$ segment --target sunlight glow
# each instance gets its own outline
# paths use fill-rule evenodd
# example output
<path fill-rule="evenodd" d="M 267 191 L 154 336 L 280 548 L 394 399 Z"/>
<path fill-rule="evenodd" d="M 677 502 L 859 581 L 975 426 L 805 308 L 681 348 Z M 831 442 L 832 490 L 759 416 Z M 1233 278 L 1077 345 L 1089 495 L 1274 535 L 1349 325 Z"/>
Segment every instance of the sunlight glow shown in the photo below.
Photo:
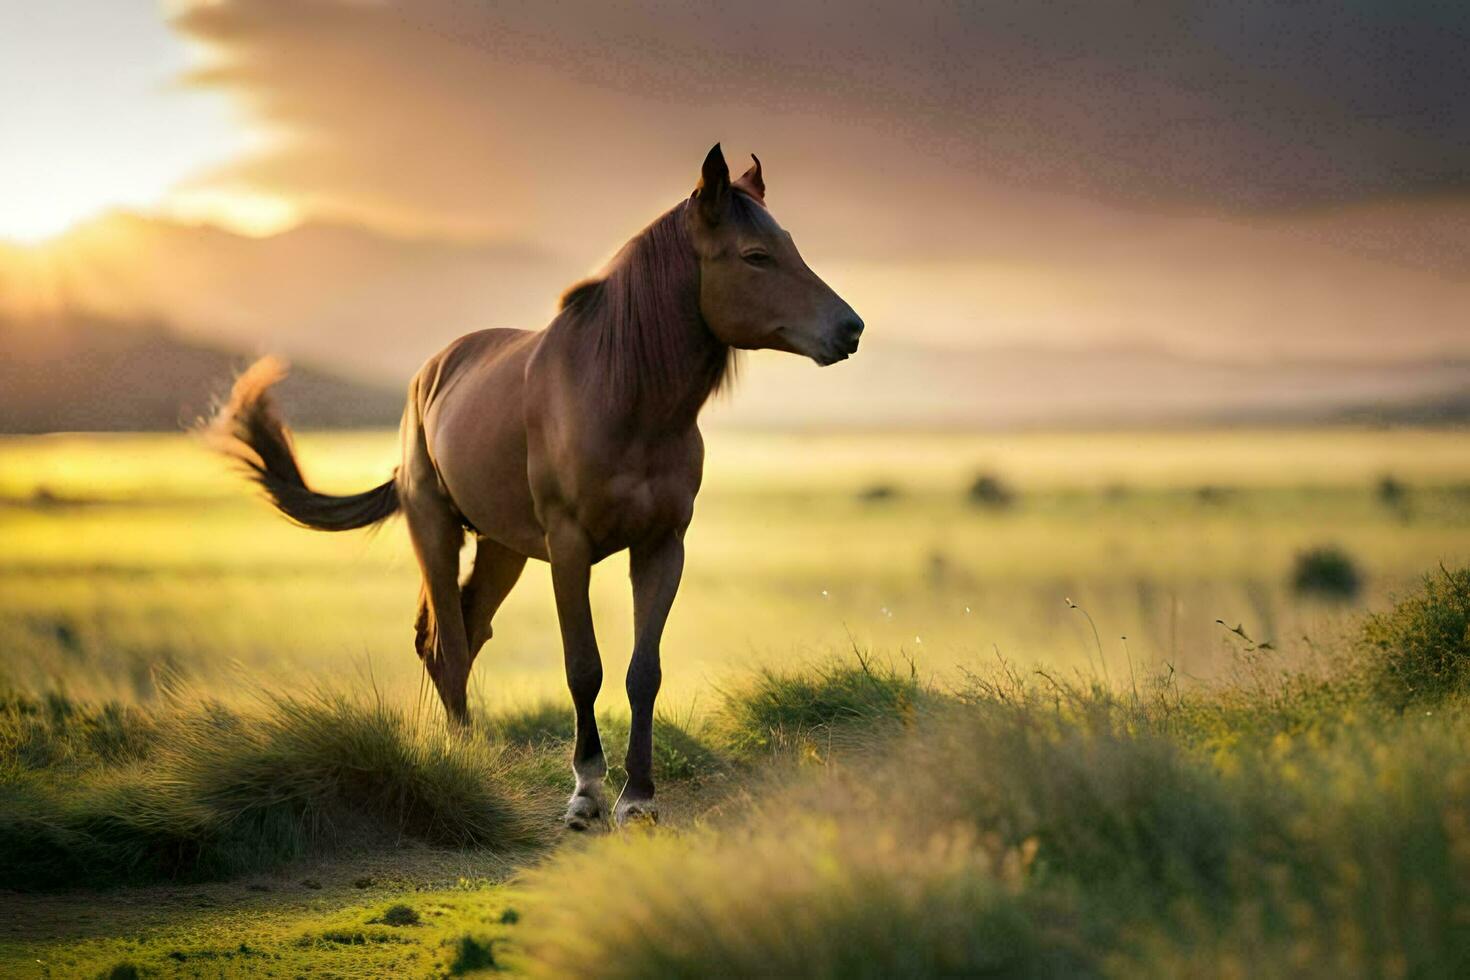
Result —
<path fill-rule="evenodd" d="M 149 212 L 167 203 L 171 190 L 239 153 L 253 136 L 230 117 L 228 105 L 216 96 L 180 87 L 177 81 L 199 55 L 180 42 L 152 3 L 95 3 L 82 12 L 69 4 L 0 4 L 0 90 L 7 94 L 0 108 L 0 239 L 32 244 L 48 240 L 89 219 L 117 210 Z M 222 195 L 218 202 L 226 224 L 235 214 L 243 227 L 264 227 L 266 206 L 257 202 L 239 204 Z M 202 205 L 189 209 L 194 221 L 209 217 Z"/>
<path fill-rule="evenodd" d="M 151 186 L 130 182 L 129 175 L 107 172 L 106 167 L 56 165 L 45 167 L 38 164 L 17 175 L 15 165 L 7 167 L 7 188 L 21 188 L 20 193 L 8 191 L 0 211 L 0 238 L 27 244 L 38 244 L 60 235 L 79 223 L 119 207 L 147 207 L 157 202 L 167 190 L 167 178 Z"/>
<path fill-rule="evenodd" d="M 301 218 L 299 210 L 293 203 L 277 196 L 262 194 L 245 189 L 222 189 L 201 187 L 177 191 L 169 197 L 163 209 L 170 218 L 193 224 L 212 224 L 240 234 L 255 237 L 263 237 L 283 231 L 297 224 Z"/>

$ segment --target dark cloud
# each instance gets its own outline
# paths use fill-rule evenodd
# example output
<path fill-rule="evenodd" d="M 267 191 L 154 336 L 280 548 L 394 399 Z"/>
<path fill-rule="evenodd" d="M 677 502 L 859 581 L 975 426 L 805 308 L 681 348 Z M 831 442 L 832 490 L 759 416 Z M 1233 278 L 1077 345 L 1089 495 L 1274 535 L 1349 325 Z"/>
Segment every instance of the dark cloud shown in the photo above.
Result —
<path fill-rule="evenodd" d="M 873 335 L 971 347 L 1044 338 L 1048 343 L 1152 343 L 1171 351 L 1264 363 L 1277 356 L 1433 357 L 1438 351 L 1465 351 L 1470 306 L 1470 6 L 1237 0 L 988 2 L 490 3 L 481 0 L 211 0 L 185 9 L 176 28 L 213 49 L 216 58 L 193 80 L 233 94 L 245 113 L 280 136 L 264 150 L 205 178 L 233 180 L 300 201 L 308 213 L 402 234 L 528 242 L 547 257 L 534 285 L 525 274 L 494 284 L 494 296 L 548 302 L 637 229 L 690 190 L 707 146 L 720 139 L 734 158 L 753 148 L 763 157 L 770 203 L 816 266 L 873 324 Z M 483 323 L 536 322 L 528 306 L 483 303 Z"/>
<path fill-rule="evenodd" d="M 177 18 L 180 29 L 221 49 L 225 60 L 199 80 L 240 93 L 260 118 L 297 135 L 285 148 L 237 171 L 239 175 L 309 193 L 323 208 L 364 200 L 386 211 L 419 211 L 472 224 L 515 222 L 547 210 L 542 175 L 576 175 L 578 166 L 646 167 L 671 180 L 658 164 L 702 134 L 724 135 L 737 128 L 780 141 L 806 133 L 824 149 L 869 158 L 868 164 L 916 175 L 952 171 L 990 181 L 1130 202 L 1255 209 L 1299 206 L 1464 186 L 1470 171 L 1470 8 L 1460 3 L 1119 0 L 1057 4 L 1019 0 L 974 4 L 913 0 L 901 3 L 759 1 L 711 6 L 677 2 L 520 4 L 427 0 L 396 4 L 316 0 L 226 0 L 194 7 Z"/>

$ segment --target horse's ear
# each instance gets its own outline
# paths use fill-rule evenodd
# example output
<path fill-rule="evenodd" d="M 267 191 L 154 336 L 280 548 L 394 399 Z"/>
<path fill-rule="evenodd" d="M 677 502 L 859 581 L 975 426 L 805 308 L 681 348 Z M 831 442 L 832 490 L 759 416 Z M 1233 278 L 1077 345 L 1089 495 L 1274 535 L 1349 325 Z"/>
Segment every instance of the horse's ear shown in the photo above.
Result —
<path fill-rule="evenodd" d="M 701 216 L 710 225 L 718 224 L 725 214 L 731 187 L 728 167 L 718 142 L 708 153 L 702 166 L 701 178 L 693 196 L 698 205 Z"/>
<path fill-rule="evenodd" d="M 765 186 L 762 175 L 761 162 L 756 155 L 752 153 L 753 165 L 735 182 L 734 186 L 743 190 L 758 201 L 764 204 Z"/>

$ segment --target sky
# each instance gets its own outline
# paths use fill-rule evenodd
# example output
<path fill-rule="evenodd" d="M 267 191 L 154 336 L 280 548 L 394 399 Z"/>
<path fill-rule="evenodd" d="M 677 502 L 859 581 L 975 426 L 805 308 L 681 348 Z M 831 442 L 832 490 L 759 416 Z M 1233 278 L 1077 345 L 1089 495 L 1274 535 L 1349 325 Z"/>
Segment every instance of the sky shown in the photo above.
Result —
<path fill-rule="evenodd" d="M 867 318 L 876 341 L 971 349 L 1002 345 L 1146 347 L 1248 363 L 1293 358 L 1387 360 L 1470 356 L 1470 6 L 1453 2 L 1098 0 L 1089 3 L 767 0 L 705 6 L 676 2 L 489 3 L 472 0 L 222 0 L 154 4 L 125 0 L 0 5 L 0 239 L 35 242 L 121 208 L 160 220 L 205 221 L 245 236 L 269 236 L 304 222 L 359 229 L 387 240 L 547 257 L 536 302 L 513 297 L 503 283 L 467 297 L 461 321 L 426 330 L 427 339 L 548 313 L 556 290 L 596 266 L 637 229 L 690 191 L 706 148 L 721 140 L 733 162 L 754 151 L 765 161 L 770 205 L 812 262 Z M 179 301 L 152 270 L 125 264 L 125 242 L 109 252 L 109 294 L 159 314 L 252 331 L 247 315 Z"/>
<path fill-rule="evenodd" d="M 29 242 L 47 238 L 108 208 L 154 209 L 183 199 L 182 187 L 193 175 L 247 151 L 252 141 L 249 128 L 237 123 L 227 99 L 179 84 L 194 57 L 155 4 L 134 0 L 94 3 L 69 1 L 60 3 L 9 3 L 0 5 L 0 184 L 5 204 L 0 210 L 0 236 Z"/>

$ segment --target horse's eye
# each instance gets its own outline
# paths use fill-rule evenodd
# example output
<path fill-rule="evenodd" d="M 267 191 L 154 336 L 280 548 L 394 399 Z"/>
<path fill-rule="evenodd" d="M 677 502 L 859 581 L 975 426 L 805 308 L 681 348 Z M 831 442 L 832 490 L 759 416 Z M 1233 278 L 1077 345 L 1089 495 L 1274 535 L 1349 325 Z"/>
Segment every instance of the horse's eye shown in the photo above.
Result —
<path fill-rule="evenodd" d="M 772 259 L 770 255 L 763 251 L 750 251 L 741 254 L 742 259 L 747 263 L 756 266 L 766 266 L 772 264 Z"/>

